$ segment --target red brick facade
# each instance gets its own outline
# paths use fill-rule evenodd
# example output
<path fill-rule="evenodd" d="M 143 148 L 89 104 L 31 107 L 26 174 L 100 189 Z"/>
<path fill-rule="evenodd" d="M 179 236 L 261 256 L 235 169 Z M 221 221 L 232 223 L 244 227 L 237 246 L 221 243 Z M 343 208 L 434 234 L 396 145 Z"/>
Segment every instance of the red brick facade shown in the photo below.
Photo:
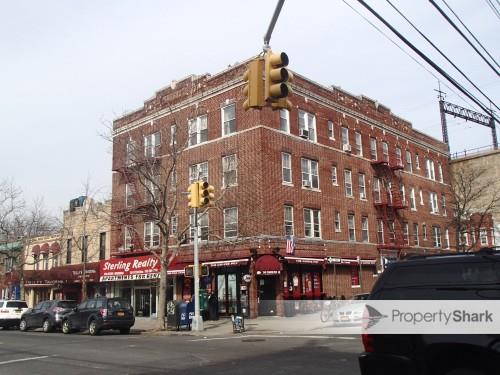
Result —
<path fill-rule="evenodd" d="M 285 250 L 286 242 L 284 219 L 284 205 L 293 206 L 293 226 L 296 243 L 294 257 L 325 259 L 322 265 L 300 265 L 297 272 L 318 272 L 321 276 L 321 296 L 346 296 L 369 291 L 381 268 L 379 256 L 440 251 L 445 248 L 445 234 L 449 219 L 444 213 L 442 195 L 450 202 L 447 167 L 448 157 L 446 145 L 412 128 L 410 123 L 393 115 L 389 109 L 368 98 L 354 96 L 341 90 L 323 87 L 297 74 L 293 86 L 294 92 L 290 97 L 293 107 L 289 114 L 289 132 L 280 130 L 280 112 L 268 109 L 243 111 L 242 74 L 246 66 L 238 65 L 214 76 L 191 77 L 159 92 L 140 109 L 114 121 L 113 173 L 113 213 L 124 209 L 126 175 L 125 168 L 126 142 L 132 138 L 141 146 L 143 135 L 161 131 L 160 155 L 166 154 L 170 143 L 171 125 L 176 124 L 178 138 L 187 133 L 188 119 L 207 114 L 208 141 L 188 148 L 183 152 L 177 174 L 179 190 L 185 191 L 189 183 L 188 169 L 190 165 L 208 161 L 208 181 L 215 187 L 217 196 L 222 196 L 218 204 L 221 209 L 238 207 L 238 237 L 230 241 L 216 240 L 224 237 L 224 223 L 222 210 L 209 210 L 209 241 L 202 242 L 200 260 L 249 258 L 249 268 L 242 272 L 251 274 L 252 280 L 248 287 L 251 316 L 257 315 L 258 276 L 252 269 L 255 259 L 264 254 L 271 254 L 279 258 L 285 268 L 276 281 L 276 299 L 289 297 L 286 284 L 291 285 Z M 378 177 L 389 179 L 395 187 L 400 180 L 404 183 L 407 208 L 397 209 L 383 204 L 375 206 L 372 194 L 374 179 Z M 233 154 L 237 157 L 237 186 L 222 188 L 222 157 Z M 386 220 L 394 215 L 396 241 L 385 245 L 377 243 L 377 219 Z M 304 158 L 318 164 L 319 188 L 303 188 L 301 163 Z M 305 238 L 304 209 L 320 210 L 320 238 Z M 313 141 L 299 137 L 299 110 L 314 116 L 317 139 Z M 223 137 L 221 107 L 235 103 L 235 132 Z M 377 167 L 370 158 L 370 138 L 376 138 L 378 159 L 382 159 L 382 141 L 388 142 L 390 161 Z M 178 228 L 190 224 L 186 196 L 178 193 Z M 413 173 L 395 168 L 395 147 L 401 148 L 402 164 L 406 164 L 406 150 L 411 154 Z M 120 226 L 115 224 L 112 231 L 112 254 L 122 247 L 124 235 Z M 291 183 L 283 183 L 282 152 L 291 155 Z M 346 197 L 344 174 L 345 169 L 352 171 L 352 197 Z M 347 127 L 352 152 L 343 151 L 341 127 Z M 179 261 L 192 262 L 191 245 L 183 245 Z M 349 241 L 348 214 L 354 215 L 356 241 Z M 442 248 L 435 248 L 433 242 L 433 226 L 440 227 Z M 435 180 L 426 177 L 426 159 L 432 160 L 435 166 Z M 360 199 L 359 173 L 365 174 L 366 200 Z M 438 213 L 430 213 L 430 192 L 437 194 Z M 362 217 L 368 218 L 368 241 L 362 242 Z M 351 264 L 328 264 L 327 257 L 351 259 Z M 408 222 L 410 247 L 403 243 L 403 222 Z M 362 135 L 362 155 L 356 155 L 356 131 Z M 410 187 L 415 189 L 416 210 L 410 210 Z M 360 284 L 353 287 L 353 267 L 359 269 Z M 418 224 L 419 231 L 418 246 L 414 246 L 413 225 Z M 332 165 L 337 167 L 337 185 L 332 184 Z M 335 213 L 340 212 L 340 231 L 335 230 Z M 449 229 L 449 246 L 453 248 L 455 235 Z M 124 256 L 145 251 L 138 246 Z M 378 264 L 358 264 L 357 258 Z M 333 122 L 333 138 L 329 133 L 328 122 Z M 393 201 L 401 200 L 394 188 Z M 423 224 L 427 226 L 427 237 L 423 236 Z M 385 221 L 384 234 L 387 244 L 387 225 Z M 440 177 L 438 164 L 442 166 L 442 183 Z M 137 231 L 141 233 L 141 223 L 136 223 Z M 415 168 L 418 153 L 420 169 Z M 311 283 L 303 276 L 301 283 Z M 278 302 L 277 313 L 283 312 Z M 303 290 L 300 298 L 307 298 Z"/>

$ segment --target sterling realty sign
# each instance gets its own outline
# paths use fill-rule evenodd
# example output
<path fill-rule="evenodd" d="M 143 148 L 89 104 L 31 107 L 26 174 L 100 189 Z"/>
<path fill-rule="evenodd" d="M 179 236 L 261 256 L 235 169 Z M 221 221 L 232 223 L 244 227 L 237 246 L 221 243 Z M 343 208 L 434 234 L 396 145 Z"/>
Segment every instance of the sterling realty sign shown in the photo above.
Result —
<path fill-rule="evenodd" d="M 160 277 L 160 262 L 158 258 L 154 256 L 141 256 L 141 257 L 101 260 L 100 264 L 100 281 L 114 281 L 135 280 L 156 279 Z"/>

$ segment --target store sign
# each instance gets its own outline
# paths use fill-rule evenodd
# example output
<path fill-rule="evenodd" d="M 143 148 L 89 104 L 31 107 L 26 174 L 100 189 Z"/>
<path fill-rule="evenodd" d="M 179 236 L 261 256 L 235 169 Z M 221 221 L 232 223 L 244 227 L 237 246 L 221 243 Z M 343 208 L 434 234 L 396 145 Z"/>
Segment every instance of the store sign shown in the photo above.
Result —
<path fill-rule="evenodd" d="M 251 282 L 251 275 L 249 274 L 245 274 L 243 277 L 243 281 L 247 283 Z"/>
<path fill-rule="evenodd" d="M 328 257 L 327 256 L 326 260 L 328 264 L 354 264 L 375 265 L 377 260 L 373 259 L 348 258 Z"/>
<path fill-rule="evenodd" d="M 142 256 L 140 257 L 102 260 L 100 263 L 100 281 L 113 281 L 136 280 L 141 280 L 156 279 L 160 277 L 160 262 L 158 258 L 154 256 Z"/>

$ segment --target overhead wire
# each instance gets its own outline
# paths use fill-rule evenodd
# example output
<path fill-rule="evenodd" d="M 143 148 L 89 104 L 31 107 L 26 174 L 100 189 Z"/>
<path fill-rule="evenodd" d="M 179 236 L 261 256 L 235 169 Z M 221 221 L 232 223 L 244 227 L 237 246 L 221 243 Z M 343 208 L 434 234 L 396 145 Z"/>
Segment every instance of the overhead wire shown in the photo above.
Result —
<path fill-rule="evenodd" d="M 456 14 L 446 1 L 447 0 L 442 0 L 443 2 L 446 6 L 452 13 L 467 31 L 478 44 L 485 52 L 496 65 L 500 68 L 500 66 L 494 58 L 483 45 L 475 36 L 463 22 L 460 17 Z"/>
<path fill-rule="evenodd" d="M 498 18 L 500 19 L 500 13 L 496 8 L 494 4 L 489 0 L 486 0 L 486 2 L 490 8 L 497 17 Z M 497 1 L 498 3 L 498 0 Z"/>
<path fill-rule="evenodd" d="M 448 16 L 435 2 L 434 0 L 429 0 L 429 1 L 448 22 L 467 42 L 486 63 L 497 75 L 500 75 L 500 74 L 497 69 L 493 66 L 467 37 L 458 27 Z"/>
<path fill-rule="evenodd" d="M 449 58 L 446 54 L 442 52 L 440 48 L 438 47 L 409 20 L 390 0 L 385 0 L 405 21 L 411 25 L 414 30 L 418 33 L 444 58 L 466 79 L 469 83 L 491 103 L 498 109 L 500 109 L 479 87 Z"/>

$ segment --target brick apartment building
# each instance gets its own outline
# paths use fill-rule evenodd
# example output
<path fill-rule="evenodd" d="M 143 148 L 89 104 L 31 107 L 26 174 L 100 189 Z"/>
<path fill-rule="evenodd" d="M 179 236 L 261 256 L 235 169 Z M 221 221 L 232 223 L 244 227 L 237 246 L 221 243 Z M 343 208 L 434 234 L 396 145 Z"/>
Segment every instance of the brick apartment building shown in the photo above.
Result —
<path fill-rule="evenodd" d="M 450 213 L 445 204 L 450 200 L 447 163 L 449 155 L 445 144 L 412 128 L 411 123 L 392 114 L 389 108 L 367 97 L 354 95 L 335 87 L 325 87 L 296 73 L 290 100 L 293 104 L 291 111 L 267 109 L 243 111 L 243 74 L 247 64 L 237 64 L 216 75 L 190 76 L 159 91 L 139 109 L 114 121 L 113 172 L 113 215 L 123 214 L 130 191 L 140 192 L 127 168 L 127 151 L 131 145 L 150 148 L 167 160 L 168 147 L 189 131 L 190 140 L 178 163 L 176 177 L 179 201 L 173 230 L 189 225 L 190 219 L 186 196 L 182 194 L 198 175 L 215 187 L 219 205 L 201 219 L 200 261 L 210 266 L 210 276 L 202 278 L 202 287 L 218 296 L 219 311 L 222 315 L 242 311 L 252 316 L 284 313 L 283 300 L 311 300 L 327 297 L 349 296 L 369 291 L 387 261 L 412 253 L 436 252 L 453 247 L 455 235 L 447 227 Z M 159 245 L 159 235 L 151 224 L 136 220 L 132 223 L 140 238 L 132 240 L 125 225 L 111 224 L 111 262 L 117 263 L 133 259 L 146 260 L 151 258 L 150 251 Z M 143 309 L 146 316 L 156 314 L 158 280 L 139 280 L 129 277 L 122 280 L 110 278 L 115 294 L 129 296 L 137 310 Z M 183 267 L 193 262 L 192 243 L 187 239 L 169 271 L 170 281 L 167 299 L 188 299 L 193 292 L 191 279 L 184 277 Z"/>

